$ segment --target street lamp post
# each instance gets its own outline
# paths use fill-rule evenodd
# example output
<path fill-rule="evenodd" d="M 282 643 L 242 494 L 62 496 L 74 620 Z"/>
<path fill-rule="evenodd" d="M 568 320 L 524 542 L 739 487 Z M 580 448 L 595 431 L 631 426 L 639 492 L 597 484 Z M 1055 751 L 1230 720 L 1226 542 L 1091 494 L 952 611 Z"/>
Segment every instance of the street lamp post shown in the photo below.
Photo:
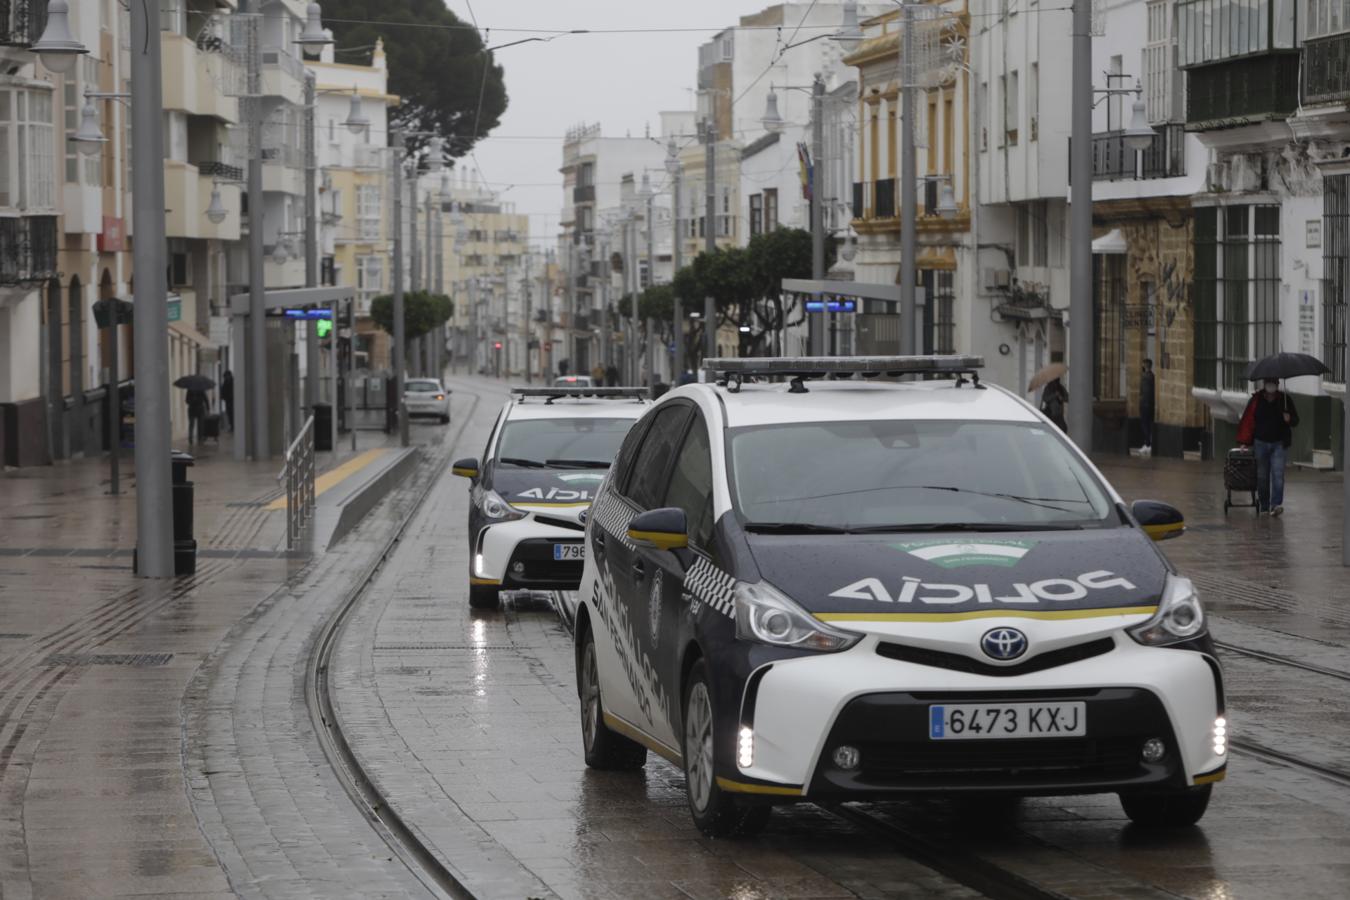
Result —
<path fill-rule="evenodd" d="M 666 168 L 672 179 L 672 290 L 673 298 L 672 329 L 674 337 L 674 353 L 672 363 L 673 378 L 677 381 L 685 371 L 684 356 L 685 352 L 682 301 L 677 290 L 673 287 L 675 277 L 682 268 L 682 237 L 679 218 L 683 167 L 680 162 L 674 138 L 670 138 L 667 150 Z"/>

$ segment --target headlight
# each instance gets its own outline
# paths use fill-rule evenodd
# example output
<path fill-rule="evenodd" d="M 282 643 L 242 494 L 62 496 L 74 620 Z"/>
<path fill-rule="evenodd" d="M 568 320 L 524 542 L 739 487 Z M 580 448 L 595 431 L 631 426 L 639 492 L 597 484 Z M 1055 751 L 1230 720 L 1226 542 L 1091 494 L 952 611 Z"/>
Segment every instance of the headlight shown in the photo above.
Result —
<path fill-rule="evenodd" d="M 516 509 L 509 504 L 494 491 L 485 489 L 480 497 L 479 506 L 484 515 L 490 519 L 500 521 L 508 521 L 521 519 L 525 517 L 526 513 Z"/>
<path fill-rule="evenodd" d="M 1141 644 L 1158 646 L 1171 644 L 1195 638 L 1207 631 L 1203 609 L 1192 582 L 1186 578 L 1169 575 L 1157 613 L 1147 622 L 1129 631 L 1130 635 Z"/>
<path fill-rule="evenodd" d="M 738 582 L 734 589 L 734 596 L 737 638 L 771 645 L 823 651 L 838 651 L 846 649 L 858 641 L 862 635 L 833 628 L 811 616 L 781 592 L 766 582 L 754 583 Z"/>

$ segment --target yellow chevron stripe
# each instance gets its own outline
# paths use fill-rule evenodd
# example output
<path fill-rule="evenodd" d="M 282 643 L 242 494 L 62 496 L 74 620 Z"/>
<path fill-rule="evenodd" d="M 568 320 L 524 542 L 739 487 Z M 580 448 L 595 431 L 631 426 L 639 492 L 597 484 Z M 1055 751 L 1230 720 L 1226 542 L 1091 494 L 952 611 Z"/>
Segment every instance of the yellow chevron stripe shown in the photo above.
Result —
<path fill-rule="evenodd" d="M 721 789 L 730 792 L 752 794 L 787 796 L 801 796 L 805 793 L 801 786 L 779 785 L 769 785 L 739 782 L 724 778 L 720 776 L 715 780 Z"/>
<path fill-rule="evenodd" d="M 946 613 L 813 613 L 814 617 L 824 622 L 940 622 L 1007 617 L 1049 620 L 1069 620 L 1116 616 L 1151 615 L 1157 611 L 1157 606 L 1140 606 L 1116 608 L 1068 610 L 1040 610 L 996 609 Z"/>

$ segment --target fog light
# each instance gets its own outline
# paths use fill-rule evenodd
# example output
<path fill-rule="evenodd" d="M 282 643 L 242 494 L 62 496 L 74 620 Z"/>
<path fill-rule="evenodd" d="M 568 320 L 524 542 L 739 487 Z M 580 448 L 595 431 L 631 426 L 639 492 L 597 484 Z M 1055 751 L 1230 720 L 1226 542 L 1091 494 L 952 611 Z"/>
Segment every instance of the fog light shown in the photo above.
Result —
<path fill-rule="evenodd" d="M 1164 756 L 1166 752 L 1166 745 L 1161 739 L 1155 738 L 1150 738 L 1144 742 L 1142 749 L 1141 755 L 1144 761 L 1148 763 L 1155 763 L 1161 760 Z"/>
<path fill-rule="evenodd" d="M 737 757 L 738 765 L 742 768 L 750 768 L 753 764 L 753 730 L 748 727 L 741 727 L 738 738 L 738 753 Z"/>
<path fill-rule="evenodd" d="M 1225 717 L 1217 717 L 1212 730 L 1212 735 L 1213 751 L 1215 755 L 1221 756 L 1226 754 L 1227 746 L 1227 725 Z"/>
<path fill-rule="evenodd" d="M 481 577 L 484 573 L 483 570 L 484 558 L 482 554 L 477 554 L 475 557 L 475 574 Z"/>
<path fill-rule="evenodd" d="M 834 750 L 833 757 L 833 761 L 838 768 L 849 771 L 856 769 L 860 764 L 861 755 L 859 749 L 850 745 L 841 745 Z"/>
<path fill-rule="evenodd" d="M 512 571 L 518 574 L 523 573 L 525 569 L 523 562 L 517 560 L 512 566 Z"/>

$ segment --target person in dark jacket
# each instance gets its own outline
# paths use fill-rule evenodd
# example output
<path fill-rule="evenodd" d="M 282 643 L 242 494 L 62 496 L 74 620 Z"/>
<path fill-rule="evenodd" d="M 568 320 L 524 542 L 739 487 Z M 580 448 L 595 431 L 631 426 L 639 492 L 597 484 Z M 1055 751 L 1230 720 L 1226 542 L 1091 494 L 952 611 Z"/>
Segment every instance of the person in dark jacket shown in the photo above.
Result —
<path fill-rule="evenodd" d="M 230 431 L 234 431 L 234 378 L 231 370 L 225 370 L 219 390 L 221 403 L 224 410 L 227 426 Z"/>
<path fill-rule="evenodd" d="M 190 444 L 198 442 L 201 438 L 201 431 L 202 421 L 209 411 L 209 401 L 205 392 L 201 390 L 188 390 L 186 400 L 188 409 L 189 425 L 188 440 Z"/>
<path fill-rule="evenodd" d="M 1155 418 L 1155 376 L 1153 370 L 1153 360 L 1146 358 L 1143 362 L 1140 386 L 1140 418 L 1142 434 L 1142 448 L 1151 451 Z"/>
<path fill-rule="evenodd" d="M 1262 390 L 1253 394 L 1247 405 L 1239 424 L 1237 439 L 1239 446 L 1252 448 L 1257 466 L 1257 513 L 1279 517 L 1283 512 L 1284 479 L 1287 451 L 1292 442 L 1292 429 L 1299 424 L 1297 411 L 1289 397 L 1280 391 L 1278 380 L 1266 379 Z"/>
<path fill-rule="evenodd" d="M 620 386 L 620 378 L 619 371 L 616 365 L 610 364 L 606 370 L 606 384 L 611 387 Z"/>
<path fill-rule="evenodd" d="M 1040 409 L 1061 431 L 1067 433 L 1067 426 L 1065 417 L 1066 407 L 1069 400 L 1069 395 L 1060 378 L 1055 378 L 1044 387 L 1041 400 Z"/>

